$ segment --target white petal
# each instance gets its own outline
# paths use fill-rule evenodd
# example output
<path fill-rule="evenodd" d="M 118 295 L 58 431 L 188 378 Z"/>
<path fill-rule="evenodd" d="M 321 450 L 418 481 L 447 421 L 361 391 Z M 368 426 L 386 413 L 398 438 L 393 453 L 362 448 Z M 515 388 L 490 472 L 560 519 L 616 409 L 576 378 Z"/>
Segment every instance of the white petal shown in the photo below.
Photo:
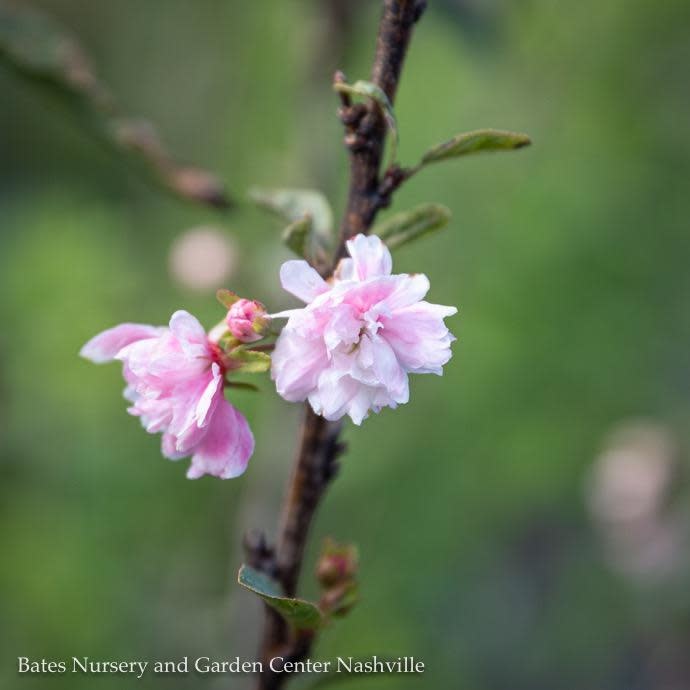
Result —
<path fill-rule="evenodd" d="M 349 258 L 342 258 L 339 262 L 334 273 L 334 276 L 337 281 L 347 281 L 356 279 L 357 277 L 355 270 L 355 265 L 353 259 Z"/>
<path fill-rule="evenodd" d="M 177 310 L 171 317 L 169 324 L 170 330 L 178 339 L 192 343 L 206 343 L 206 332 L 198 320 L 192 315 L 186 311 L 182 310 Z"/>
<path fill-rule="evenodd" d="M 387 275 L 391 274 L 392 264 L 392 258 L 389 250 L 377 235 L 367 236 L 359 234 L 347 242 L 347 247 L 354 264 L 355 272 L 360 280 L 365 280 L 372 277 Z"/>
<path fill-rule="evenodd" d="M 387 307 L 391 311 L 409 306 L 423 299 L 430 287 L 429 281 L 426 275 L 422 274 L 401 274 L 394 277 L 398 279 L 395 288 L 392 292 L 385 300 Z"/>
<path fill-rule="evenodd" d="M 313 267 L 303 260 L 291 260 L 282 264 L 280 271 L 280 278 L 281 284 L 284 289 L 303 301 L 309 303 L 316 297 L 329 289 L 328 285 Z"/>

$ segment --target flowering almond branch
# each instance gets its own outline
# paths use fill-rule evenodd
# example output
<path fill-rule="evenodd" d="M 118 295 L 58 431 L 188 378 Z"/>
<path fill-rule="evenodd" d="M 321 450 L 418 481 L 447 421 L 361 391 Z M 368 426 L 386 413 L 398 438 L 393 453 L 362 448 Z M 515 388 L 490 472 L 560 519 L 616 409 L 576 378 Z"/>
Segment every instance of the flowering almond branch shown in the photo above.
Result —
<path fill-rule="evenodd" d="M 250 564 L 265 571 L 281 583 L 286 596 L 294 598 L 311 524 L 317 508 L 330 482 L 337 472 L 337 457 L 345 448 L 339 440 L 342 421 L 327 421 L 306 404 L 304 410 L 298 450 L 283 509 L 275 550 L 271 552 L 262 536 L 246 542 Z M 375 101 L 353 104 L 347 94 L 342 94 L 340 116 L 346 128 L 345 143 L 350 152 L 350 186 L 347 205 L 341 226 L 339 243 L 332 262 L 319 268 L 326 277 L 332 275 L 345 252 L 347 241 L 359 233 L 368 232 L 379 210 L 390 203 L 391 184 L 381 179 L 381 166 L 386 134 L 385 116 Z M 406 52 L 414 25 L 427 4 L 419 0 L 385 0 L 371 78 L 393 104 Z M 314 639 L 313 632 L 295 631 L 274 609 L 267 607 L 260 653 L 264 670 L 258 681 L 258 690 L 275 690 L 285 684 L 288 674 L 273 672 L 267 662 L 280 655 L 287 661 L 298 661 L 308 656 Z M 336 74 L 336 83 L 344 81 L 342 74 Z"/>
<path fill-rule="evenodd" d="M 372 413 L 409 402 L 409 374 L 441 374 L 450 357 L 453 338 L 444 321 L 458 310 L 424 300 L 430 286 L 425 274 L 394 274 L 390 250 L 445 226 L 451 211 L 437 204 L 425 203 L 373 225 L 379 210 L 388 206 L 395 189 L 429 164 L 478 152 L 519 148 L 529 143 L 527 135 L 489 129 L 460 134 L 429 149 L 415 166 L 403 168 L 396 161 L 399 134 L 393 104 L 412 30 L 427 5 L 423 0 L 384 0 L 371 79 L 348 84 L 342 72 L 335 75 L 334 87 L 341 99 L 340 112 L 350 159 L 350 183 L 347 203 L 337 240 L 332 237 L 333 214 L 326 198 L 317 190 L 256 188 L 249 194 L 258 204 L 286 218 L 283 242 L 301 258 L 285 262 L 279 272 L 283 288 L 305 303 L 304 307 L 270 315 L 262 304 L 221 288 L 216 296 L 226 311 L 225 318 L 207 333 L 191 313 L 175 311 L 167 327 L 125 323 L 98 334 L 81 349 L 84 357 L 98 363 L 116 360 L 122 362 L 130 413 L 139 417 L 148 433 L 162 433 L 162 455 L 172 460 L 192 456 L 186 477 L 193 479 L 206 475 L 227 479 L 243 473 L 254 450 L 254 437 L 244 416 L 226 399 L 236 388 L 255 389 L 251 383 L 235 380 L 235 375 L 271 372 L 278 394 L 290 402 L 305 403 L 300 438 L 273 547 L 261 533 L 245 536 L 246 563 L 239 570 L 238 583 L 265 602 L 265 621 L 260 650 L 263 671 L 258 678 L 258 690 L 279 690 L 291 675 L 282 672 L 284 665 L 307 660 L 321 626 L 348 612 L 358 597 L 356 547 L 327 540 L 315 571 L 322 590 L 318 604 L 296 597 L 310 527 L 319 504 L 338 469 L 337 459 L 345 448 L 339 437 L 345 415 L 358 426 Z M 389 161 L 384 164 L 385 143 L 390 132 Z M 286 318 L 281 330 L 275 325 Z"/>

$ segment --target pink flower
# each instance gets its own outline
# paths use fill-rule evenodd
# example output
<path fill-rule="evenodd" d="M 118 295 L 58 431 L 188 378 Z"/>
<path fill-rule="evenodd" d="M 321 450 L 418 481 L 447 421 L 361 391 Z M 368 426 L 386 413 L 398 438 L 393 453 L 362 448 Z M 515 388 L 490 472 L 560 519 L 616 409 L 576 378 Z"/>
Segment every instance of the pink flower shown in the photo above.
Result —
<path fill-rule="evenodd" d="M 389 250 L 377 236 L 366 237 L 360 234 L 346 244 L 351 257 L 341 260 L 333 279 L 327 284 L 306 261 L 289 261 L 283 264 L 280 274 L 283 288 L 307 303 L 307 307 L 280 313 L 273 317 L 289 317 L 273 352 L 272 375 L 279 394 L 289 401 L 309 401 L 315 412 L 335 421 L 347 413 L 358 426 L 370 412 L 407 403 L 409 396 L 408 373 L 433 373 L 441 375 L 443 366 L 451 357 L 450 345 L 454 338 L 445 325 L 443 319 L 456 313 L 457 309 L 422 301 L 430 286 L 425 275 L 391 275 L 392 261 Z"/>
<path fill-rule="evenodd" d="M 225 367 L 220 349 L 212 343 L 196 318 L 183 310 L 172 314 L 168 328 L 126 323 L 100 333 L 83 346 L 80 355 L 94 362 L 101 363 L 116 359 L 123 362 L 123 374 L 127 384 L 124 395 L 132 404 L 128 411 L 141 419 L 144 428 L 150 433 L 162 432 L 162 455 L 174 460 L 191 455 L 192 460 L 186 476 L 193 479 L 208 474 L 223 478 L 235 477 L 243 473 L 254 448 L 253 436 L 244 416 L 225 400 L 223 391 Z"/>
<path fill-rule="evenodd" d="M 249 343 L 257 341 L 263 337 L 263 332 L 267 323 L 266 311 L 263 305 L 256 301 L 244 299 L 240 299 L 229 308 L 226 320 L 227 326 L 233 336 L 241 342 Z"/>

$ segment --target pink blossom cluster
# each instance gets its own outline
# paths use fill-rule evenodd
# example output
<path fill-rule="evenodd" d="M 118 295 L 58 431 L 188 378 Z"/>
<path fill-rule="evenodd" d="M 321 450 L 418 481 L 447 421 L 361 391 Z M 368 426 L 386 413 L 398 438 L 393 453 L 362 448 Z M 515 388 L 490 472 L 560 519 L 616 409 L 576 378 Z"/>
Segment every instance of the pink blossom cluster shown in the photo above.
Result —
<path fill-rule="evenodd" d="M 266 335 L 269 318 L 288 318 L 275 344 L 271 371 L 278 393 L 288 401 L 308 401 L 316 413 L 334 421 L 348 414 L 358 426 L 372 412 L 408 402 L 410 373 L 441 373 L 450 356 L 453 337 L 443 321 L 457 309 L 424 301 L 430 281 L 422 274 L 392 274 L 391 254 L 379 237 L 359 235 L 346 243 L 350 256 L 341 260 L 332 278 L 327 282 L 305 261 L 285 261 L 279 275 L 284 288 L 307 304 L 303 307 L 267 317 L 263 304 L 238 298 L 230 304 L 226 319 L 207 334 L 196 318 L 184 311 L 174 312 L 167 327 L 125 323 L 98 334 L 82 347 L 81 355 L 96 363 L 121 360 L 126 383 L 125 396 L 131 403 L 128 412 L 139 417 L 147 432 L 162 434 L 162 455 L 173 460 L 192 456 L 187 476 L 194 479 L 206 474 L 224 478 L 236 477 L 244 471 L 254 448 L 254 438 L 245 417 L 224 398 L 226 375 L 249 355 L 266 358 L 261 352 L 246 352 L 248 346 Z"/>
<path fill-rule="evenodd" d="M 391 274 L 392 260 L 390 252 L 379 237 L 359 235 L 346 243 L 350 256 L 341 260 L 333 278 L 327 283 L 306 261 L 294 260 L 283 264 L 280 275 L 283 288 L 308 304 L 304 307 L 274 315 L 289 318 L 274 348 L 272 373 L 279 395 L 290 401 L 308 400 L 315 412 L 330 420 L 336 420 L 347 414 L 358 425 L 372 412 L 406 403 L 409 398 L 408 373 L 432 373 L 441 375 L 443 366 L 451 357 L 450 346 L 454 339 L 443 319 L 456 313 L 456 308 L 429 303 L 423 300 L 430 286 L 426 275 Z"/>
<path fill-rule="evenodd" d="M 119 359 L 123 364 L 123 374 L 127 385 L 124 395 L 131 403 L 128 411 L 141 419 L 144 428 L 151 433 L 162 432 L 162 452 L 165 457 L 175 460 L 192 455 L 192 460 L 186 476 L 193 479 L 207 474 L 223 478 L 235 477 L 243 473 L 254 448 L 254 438 L 245 417 L 224 398 L 224 378 L 227 362 L 217 345 L 211 341 L 197 319 L 185 311 L 177 311 L 172 315 L 168 328 L 125 323 L 105 331 L 91 339 L 81 350 L 81 355 L 97 364 Z"/>

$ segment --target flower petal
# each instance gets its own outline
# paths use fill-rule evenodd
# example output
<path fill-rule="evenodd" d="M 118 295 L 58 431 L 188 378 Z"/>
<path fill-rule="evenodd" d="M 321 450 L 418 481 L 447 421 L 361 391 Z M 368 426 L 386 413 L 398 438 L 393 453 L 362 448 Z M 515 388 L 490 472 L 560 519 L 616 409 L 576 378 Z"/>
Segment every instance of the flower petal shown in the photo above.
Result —
<path fill-rule="evenodd" d="M 365 280 L 372 277 L 390 275 L 392 267 L 392 258 L 389 250 L 380 238 L 375 235 L 367 236 L 359 234 L 347 242 L 347 248 L 353 260 L 355 273 L 360 280 Z M 349 267 L 343 267 L 343 274 L 349 274 Z"/>
<path fill-rule="evenodd" d="M 163 456 L 171 460 L 179 460 L 187 455 L 187 453 L 178 451 L 176 447 L 176 439 L 174 435 L 167 433 L 163 433 L 161 441 L 161 451 Z"/>
<path fill-rule="evenodd" d="M 392 291 L 386 298 L 386 306 L 391 311 L 399 309 L 415 304 L 424 298 L 430 287 L 429 279 L 423 274 L 400 274 L 395 276 L 396 280 L 395 288 Z"/>
<path fill-rule="evenodd" d="M 326 347 L 322 339 L 316 338 L 312 339 L 304 337 L 298 333 L 286 328 L 282 332 L 277 341 L 272 357 L 272 364 L 271 377 L 275 381 L 278 393 L 286 400 L 293 402 L 305 400 L 308 394 L 316 385 L 320 373 L 328 363 L 328 359 Z"/>
<path fill-rule="evenodd" d="M 392 347 L 385 339 L 377 335 L 370 338 L 373 361 L 372 368 L 379 382 L 379 387 L 387 392 L 389 397 L 397 403 L 407 403 L 409 396 L 409 391 L 407 383 L 407 375 L 401 366 Z"/>
<path fill-rule="evenodd" d="M 214 362 L 211 369 L 212 373 L 212 378 L 199 399 L 195 413 L 198 427 L 202 427 L 206 426 L 213 412 L 213 406 L 219 393 L 222 393 L 223 385 L 223 377 L 219 365 Z"/>
<path fill-rule="evenodd" d="M 95 363 L 105 363 L 113 360 L 121 349 L 130 344 L 139 340 L 158 337 L 164 329 L 144 324 L 124 323 L 102 332 L 90 339 L 79 351 L 81 356 Z"/>
<path fill-rule="evenodd" d="M 328 321 L 324 329 L 323 335 L 324 341 L 328 350 L 334 350 L 339 344 L 349 345 L 353 345 L 357 343 L 360 337 L 360 331 L 362 327 L 361 321 L 357 318 L 356 311 L 352 306 L 345 304 L 341 304 L 334 308 Z"/>
<path fill-rule="evenodd" d="M 329 289 L 328 285 L 313 267 L 303 260 L 290 260 L 282 264 L 280 271 L 280 280 L 283 288 L 304 302 L 310 302 L 316 297 Z"/>
<path fill-rule="evenodd" d="M 246 418 L 227 401 L 222 399 L 217 406 L 210 421 L 208 430 L 203 439 L 195 449 L 187 475 L 192 480 L 207 474 L 225 479 L 239 476 L 244 472 L 254 449 L 254 439 Z"/>
<path fill-rule="evenodd" d="M 338 369 L 331 368 L 323 371 L 319 378 L 318 387 L 309 394 L 308 400 L 315 413 L 321 415 L 331 421 L 338 420 L 347 413 L 351 401 L 357 394 L 361 387 L 358 382 Z"/>
<path fill-rule="evenodd" d="M 344 281 L 355 280 L 357 277 L 354 262 L 352 258 L 344 258 L 339 261 L 334 274 L 334 278 L 338 281 Z"/>
<path fill-rule="evenodd" d="M 174 388 L 168 404 L 172 407 L 172 417 L 167 430 L 176 437 L 176 447 L 177 451 L 189 454 L 202 440 L 207 432 L 216 407 L 223 399 L 222 377 L 219 366 L 215 364 L 202 376 L 180 384 Z"/>
<path fill-rule="evenodd" d="M 418 303 L 397 311 L 384 320 L 384 328 L 380 331 L 381 335 L 392 347 L 399 362 L 407 371 L 415 373 L 434 373 L 441 376 L 443 365 L 447 363 L 451 357 L 450 344 L 455 340 L 442 319 L 457 313 L 457 308 L 423 302 Z"/>
<path fill-rule="evenodd" d="M 186 355 L 192 358 L 201 357 L 205 356 L 208 352 L 209 348 L 207 335 L 203 327 L 195 317 L 183 310 L 178 310 L 171 317 L 169 324 L 171 333 L 175 336 Z"/>

